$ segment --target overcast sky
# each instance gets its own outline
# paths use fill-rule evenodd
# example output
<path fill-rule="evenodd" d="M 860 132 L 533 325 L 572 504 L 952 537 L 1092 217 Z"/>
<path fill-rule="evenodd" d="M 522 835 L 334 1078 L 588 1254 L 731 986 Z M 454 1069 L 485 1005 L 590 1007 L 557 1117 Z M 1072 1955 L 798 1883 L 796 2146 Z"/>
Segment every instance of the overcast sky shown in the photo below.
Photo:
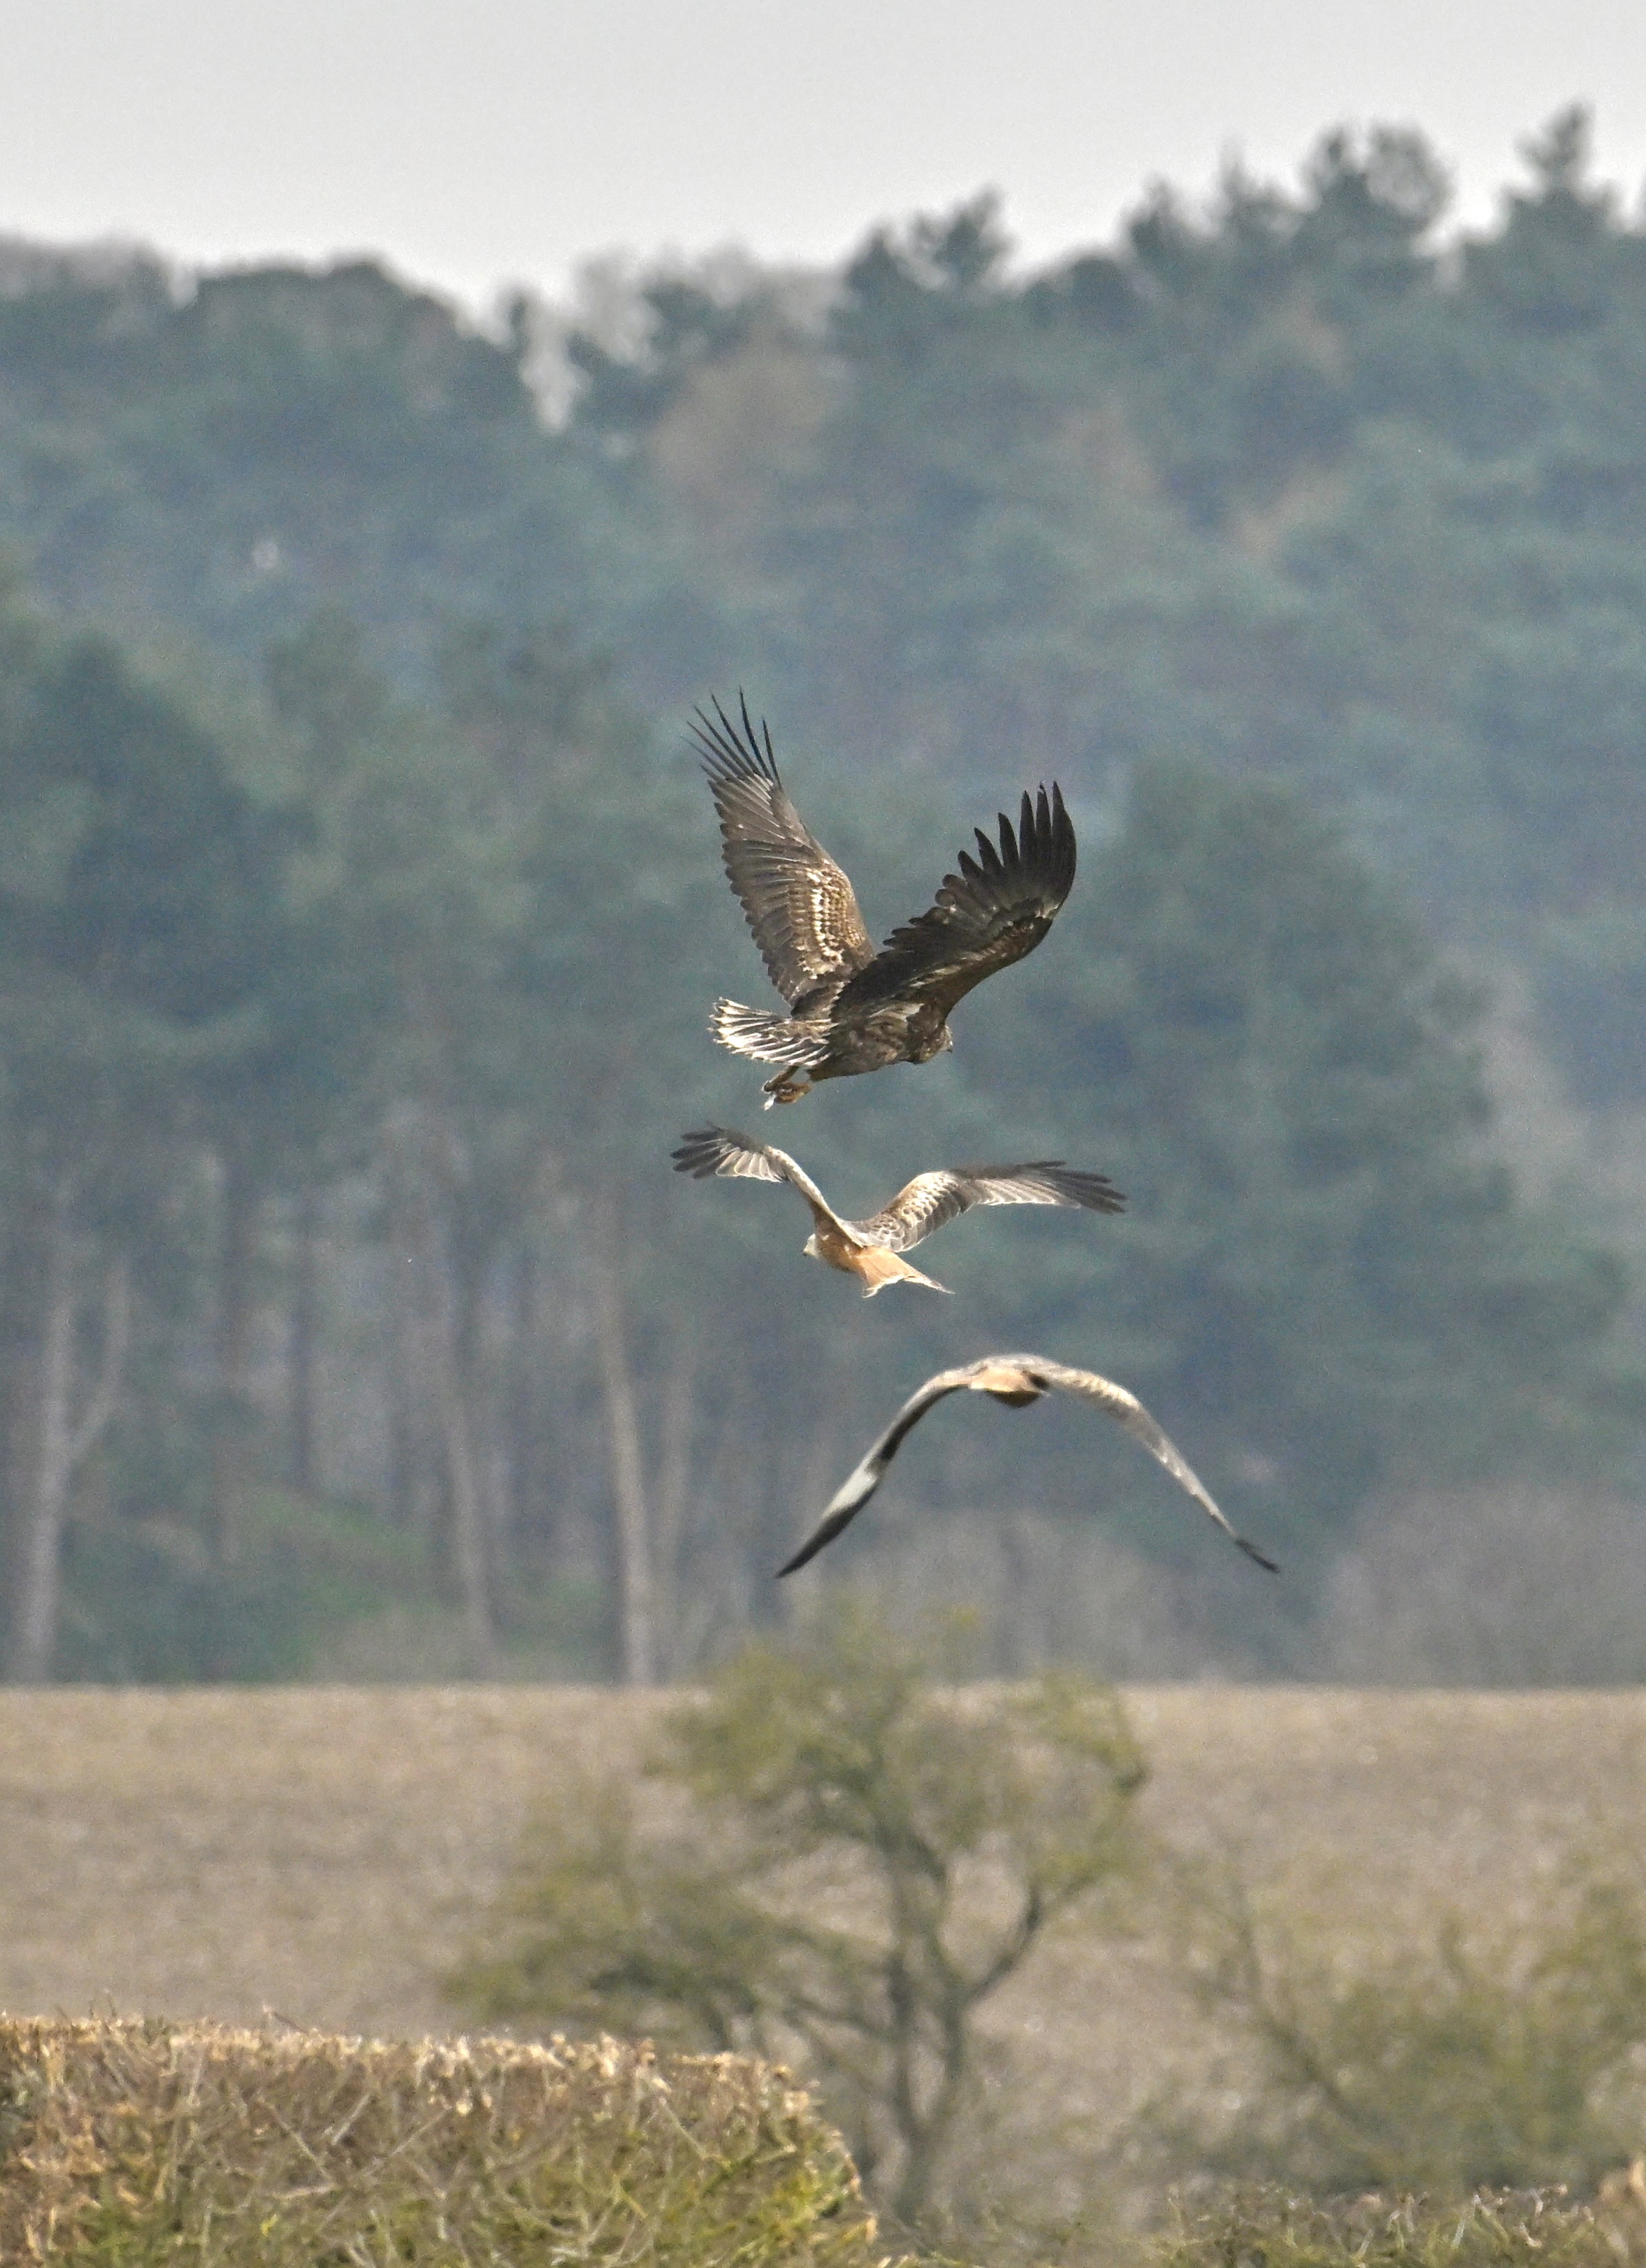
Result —
<path fill-rule="evenodd" d="M 735 241 L 766 261 L 834 261 L 876 221 L 945 208 L 985 185 L 1004 193 L 1008 223 L 1030 262 L 1106 239 L 1153 179 L 1204 195 L 1231 152 L 1258 173 L 1290 180 L 1317 134 L 1336 122 L 1421 124 L 1455 170 L 1465 217 L 1488 217 L 1525 136 L 1575 98 L 1595 106 L 1598 167 L 1636 202 L 1646 171 L 1646 0 L 0 0 L 0 232 L 50 239 L 138 239 L 192 263 L 369 252 L 482 308 L 510 282 L 561 295 L 579 262 L 613 249 L 706 251 Z"/>

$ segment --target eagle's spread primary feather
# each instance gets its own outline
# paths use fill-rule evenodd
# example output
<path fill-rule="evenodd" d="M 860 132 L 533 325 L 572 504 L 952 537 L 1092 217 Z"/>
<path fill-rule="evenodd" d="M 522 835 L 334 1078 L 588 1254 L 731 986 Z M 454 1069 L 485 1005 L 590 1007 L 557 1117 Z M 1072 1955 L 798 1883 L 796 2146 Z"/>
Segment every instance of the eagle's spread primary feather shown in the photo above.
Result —
<path fill-rule="evenodd" d="M 878 953 L 870 940 L 849 880 L 807 828 L 783 790 L 765 722 L 757 730 L 743 696 L 735 722 L 716 700 L 692 725 L 719 816 L 725 869 L 775 985 L 789 1006 L 786 1017 L 720 1000 L 710 1021 L 715 1038 L 732 1050 L 781 1068 L 767 1084 L 768 1102 L 793 1101 L 820 1079 L 855 1075 L 901 1061 L 923 1062 L 952 1044 L 946 1017 L 970 989 L 1038 946 L 1071 889 L 1076 872 L 1076 837 L 1058 786 L 1023 796 L 1017 826 L 1001 814 L 998 846 L 977 829 L 978 858 L 963 850 L 928 910 L 895 929 Z"/>

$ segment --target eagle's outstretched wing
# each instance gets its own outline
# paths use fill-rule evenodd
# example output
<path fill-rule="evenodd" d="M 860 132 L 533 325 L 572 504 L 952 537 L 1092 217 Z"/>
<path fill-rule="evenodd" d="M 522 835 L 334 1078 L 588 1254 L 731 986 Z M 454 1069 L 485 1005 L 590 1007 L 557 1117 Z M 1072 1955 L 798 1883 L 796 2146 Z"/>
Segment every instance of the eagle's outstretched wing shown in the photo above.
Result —
<path fill-rule="evenodd" d="M 961 851 L 959 873 L 946 876 L 930 909 L 894 931 L 879 951 L 841 986 L 835 1008 L 841 1016 L 890 1002 L 927 1001 L 946 1014 L 976 983 L 1031 952 L 1044 936 L 1071 889 L 1077 870 L 1074 829 L 1055 783 L 1049 801 L 1043 786 L 1034 802 L 1024 792 L 1017 831 L 1004 814 L 999 814 L 999 849 L 978 829 L 978 860 Z"/>
<path fill-rule="evenodd" d="M 701 1179 L 715 1175 L 790 1183 L 816 1211 L 834 1221 L 839 1219 L 815 1184 L 789 1153 L 728 1129 L 712 1125 L 689 1132 L 672 1153 L 676 1170 Z"/>
<path fill-rule="evenodd" d="M 807 828 L 781 785 L 767 725 L 756 729 L 740 694 L 740 725 L 731 720 L 716 699 L 712 718 L 701 709 L 692 727 L 720 820 L 725 869 L 775 986 L 792 1009 L 822 987 L 825 998 L 846 976 L 873 961 L 874 952 L 849 879 Z"/>
<path fill-rule="evenodd" d="M 862 1233 L 898 1251 L 908 1250 L 951 1220 L 976 1206 L 1025 1205 L 1077 1207 L 1114 1214 L 1124 1210 L 1125 1198 L 1103 1174 L 1069 1168 L 1060 1160 L 1013 1165 L 980 1166 L 930 1171 L 915 1177 L 875 1216 L 855 1225 Z"/>
<path fill-rule="evenodd" d="M 838 1535 L 875 1493 L 893 1455 L 910 1430 L 937 1402 L 962 1388 L 984 1392 L 1013 1406 L 1023 1406 L 1056 1388 L 1097 1403 L 1140 1441 L 1243 1552 L 1272 1572 L 1275 1564 L 1231 1527 L 1196 1475 L 1147 1410 L 1129 1392 L 1101 1376 L 1032 1355 L 1008 1354 L 986 1357 L 974 1363 L 936 1374 L 908 1399 L 836 1493 L 815 1530 L 777 1573 L 784 1577 L 800 1568 Z"/>

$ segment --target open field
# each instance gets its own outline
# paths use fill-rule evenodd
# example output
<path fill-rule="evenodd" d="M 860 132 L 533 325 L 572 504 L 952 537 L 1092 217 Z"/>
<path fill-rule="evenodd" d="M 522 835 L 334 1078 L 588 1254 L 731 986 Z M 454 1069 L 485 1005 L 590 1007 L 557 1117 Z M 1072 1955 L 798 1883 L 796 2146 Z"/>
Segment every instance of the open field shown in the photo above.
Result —
<path fill-rule="evenodd" d="M 0 1694 L 0 2006 L 18 2014 L 114 2011 L 258 2022 L 267 2013 L 328 2030 L 402 2037 L 459 2028 L 437 1984 L 534 1806 L 568 1771 L 634 1758 L 663 1697 L 567 1689 L 42 1690 Z M 1291 1907 L 1386 1933 L 1424 1923 L 1439 1904 L 1470 1904 L 1500 1916 L 1532 1899 L 1572 1840 L 1603 1842 L 1646 1814 L 1646 1693 L 1466 1694 L 1202 1686 L 1128 1688 L 1127 1698 L 1154 1777 L 1143 1801 L 1151 1828 L 1179 1845 L 1225 1837 L 1243 1846 L 1254 1881 L 1286 1886 Z M 1106 1947 L 1069 1940 L 1047 1949 L 1000 1998 L 999 2028 L 1033 2043 L 1032 2064 L 1067 2114 L 1103 2122 L 1157 2082 L 1195 2036 L 1147 1940 Z"/>

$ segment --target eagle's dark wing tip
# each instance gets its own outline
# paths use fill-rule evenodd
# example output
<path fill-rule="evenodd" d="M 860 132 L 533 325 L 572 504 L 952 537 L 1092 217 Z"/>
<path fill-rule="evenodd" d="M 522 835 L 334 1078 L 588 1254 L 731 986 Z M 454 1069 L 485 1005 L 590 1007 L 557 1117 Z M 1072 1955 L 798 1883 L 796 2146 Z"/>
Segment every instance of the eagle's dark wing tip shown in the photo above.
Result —
<path fill-rule="evenodd" d="M 773 752 L 769 728 L 763 718 L 756 729 L 743 688 L 737 694 L 741 723 L 730 717 L 717 695 L 709 696 L 714 712 L 712 718 L 700 703 L 687 729 L 705 772 L 715 787 L 757 779 L 770 786 L 781 785 Z"/>
<path fill-rule="evenodd" d="M 1239 1549 L 1249 1557 L 1271 1574 L 1276 1574 L 1280 1572 L 1278 1564 L 1268 1557 L 1255 1545 L 1244 1536 L 1235 1534 L 1234 1540 Z"/>

